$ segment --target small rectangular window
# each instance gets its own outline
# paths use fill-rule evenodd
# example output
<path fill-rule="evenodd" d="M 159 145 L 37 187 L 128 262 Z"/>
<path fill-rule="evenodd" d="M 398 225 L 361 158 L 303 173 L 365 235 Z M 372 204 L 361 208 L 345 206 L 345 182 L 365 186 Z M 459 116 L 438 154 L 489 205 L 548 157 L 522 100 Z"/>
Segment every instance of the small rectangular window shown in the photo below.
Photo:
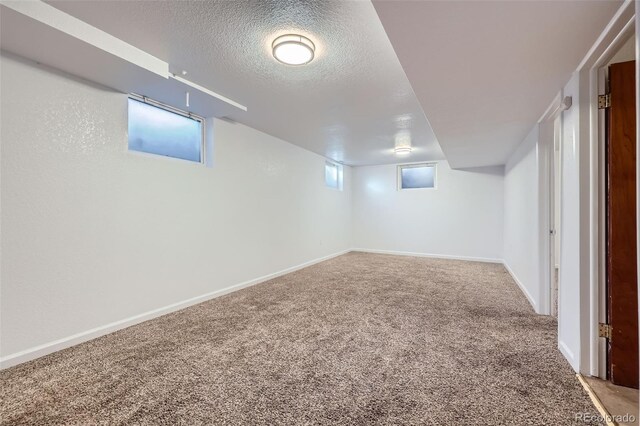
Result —
<path fill-rule="evenodd" d="M 335 189 L 342 190 L 342 186 L 343 174 L 342 165 L 341 165 L 326 161 L 325 166 L 325 182 L 326 186 Z"/>
<path fill-rule="evenodd" d="M 402 165 L 398 166 L 398 171 L 399 189 L 410 189 L 431 188 L 435 188 L 436 170 L 436 164 L 414 164 L 412 165 Z"/>
<path fill-rule="evenodd" d="M 196 162 L 202 162 L 204 157 L 204 119 L 194 115 L 136 95 L 130 95 L 128 102 L 128 146 L 129 150 L 176 158 Z"/>

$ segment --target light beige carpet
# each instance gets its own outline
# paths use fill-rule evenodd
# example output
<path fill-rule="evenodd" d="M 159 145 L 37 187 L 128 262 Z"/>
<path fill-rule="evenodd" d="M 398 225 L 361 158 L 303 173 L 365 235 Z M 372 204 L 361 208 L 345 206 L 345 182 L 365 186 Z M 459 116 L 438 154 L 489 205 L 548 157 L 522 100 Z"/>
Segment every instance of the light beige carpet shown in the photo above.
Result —
<path fill-rule="evenodd" d="M 556 320 L 536 315 L 502 265 L 357 253 L 350 253 L 274 280 L 174 313 L 1 372 L 1 424 L 282 424 L 322 424 L 555 425 L 586 424 L 575 420 L 575 413 L 596 411 L 556 346 Z"/>

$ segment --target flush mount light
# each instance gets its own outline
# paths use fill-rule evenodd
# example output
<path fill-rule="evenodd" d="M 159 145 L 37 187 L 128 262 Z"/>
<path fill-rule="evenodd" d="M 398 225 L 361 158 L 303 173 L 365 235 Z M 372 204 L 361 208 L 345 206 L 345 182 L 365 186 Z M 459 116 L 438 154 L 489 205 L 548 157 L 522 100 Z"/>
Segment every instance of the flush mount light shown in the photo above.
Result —
<path fill-rule="evenodd" d="M 397 156 L 402 156 L 409 155 L 412 150 L 411 139 L 411 135 L 410 131 L 406 130 L 402 130 L 395 135 L 395 142 L 394 151 Z"/>
<path fill-rule="evenodd" d="M 303 65 L 312 61 L 315 53 L 315 44 L 308 38 L 300 35 L 292 34 L 288 34 L 279 37 L 274 40 L 272 44 L 272 52 L 274 57 L 280 62 L 289 65 Z"/>
<path fill-rule="evenodd" d="M 399 156 L 406 155 L 410 154 L 412 150 L 413 149 L 409 146 L 398 146 L 394 148 L 395 154 Z"/>

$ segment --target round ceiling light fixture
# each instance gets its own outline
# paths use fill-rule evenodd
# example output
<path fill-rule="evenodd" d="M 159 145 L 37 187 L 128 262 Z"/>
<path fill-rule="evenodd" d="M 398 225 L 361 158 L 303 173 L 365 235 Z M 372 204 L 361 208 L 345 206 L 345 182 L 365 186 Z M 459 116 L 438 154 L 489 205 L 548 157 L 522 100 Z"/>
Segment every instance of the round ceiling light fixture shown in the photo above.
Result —
<path fill-rule="evenodd" d="M 406 155 L 410 154 L 412 150 L 412 147 L 410 146 L 398 146 L 394 148 L 395 154 L 399 156 Z"/>
<path fill-rule="evenodd" d="M 394 151 L 397 156 L 404 156 L 408 155 L 412 152 L 411 135 L 410 131 L 405 130 L 398 132 L 395 136 L 395 144 Z"/>
<path fill-rule="evenodd" d="M 305 65 L 313 60 L 315 52 L 315 44 L 308 38 L 301 35 L 291 34 L 287 34 L 276 38 L 272 44 L 272 52 L 275 59 L 282 63 L 289 65 Z"/>

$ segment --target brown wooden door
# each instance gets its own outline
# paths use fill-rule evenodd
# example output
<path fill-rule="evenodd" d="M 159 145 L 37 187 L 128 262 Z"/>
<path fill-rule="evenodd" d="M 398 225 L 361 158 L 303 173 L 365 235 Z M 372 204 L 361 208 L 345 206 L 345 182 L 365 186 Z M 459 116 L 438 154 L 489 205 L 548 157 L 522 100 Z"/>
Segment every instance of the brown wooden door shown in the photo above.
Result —
<path fill-rule="evenodd" d="M 610 65 L 609 71 L 609 81 L 611 101 L 607 119 L 607 269 L 608 317 L 612 332 L 608 347 L 608 361 L 609 377 L 612 383 L 624 386 L 638 388 L 638 312 L 636 238 L 636 130 L 635 97 L 635 61 Z"/>

